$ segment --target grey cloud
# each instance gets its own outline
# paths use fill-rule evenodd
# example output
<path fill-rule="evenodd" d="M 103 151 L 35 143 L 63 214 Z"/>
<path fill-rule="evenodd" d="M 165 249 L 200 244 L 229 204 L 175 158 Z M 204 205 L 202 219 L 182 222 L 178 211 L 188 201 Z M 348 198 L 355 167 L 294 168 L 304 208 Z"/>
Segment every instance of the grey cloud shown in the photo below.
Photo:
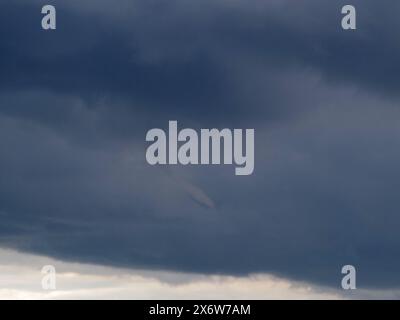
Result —
<path fill-rule="evenodd" d="M 0 84 L 0 220 L 0 240 L 2 245 L 70 260 L 133 267 L 228 274 L 267 272 L 335 286 L 340 285 L 340 266 L 350 263 L 358 267 L 361 286 L 399 286 L 398 232 L 397 165 L 399 161 L 397 75 L 398 58 L 396 4 L 390 2 L 354 1 L 359 11 L 359 31 L 345 34 L 339 28 L 341 2 L 304 1 L 301 6 L 290 1 L 250 2 L 207 1 L 195 4 L 182 1 L 91 2 L 59 1 L 59 27 L 55 33 L 43 33 L 38 27 L 39 1 L 29 5 L 21 0 L 15 4 L 0 2 L 1 67 Z M 169 119 L 177 119 L 180 125 L 194 127 L 256 127 L 256 170 L 251 177 L 235 177 L 230 167 L 149 167 L 144 158 L 146 129 L 166 126 Z M 18 12 L 24 24 L 12 24 Z M 378 7 L 383 21 L 377 22 Z"/>
<path fill-rule="evenodd" d="M 94 107 L 100 98 L 126 99 L 131 108 L 144 110 L 150 108 L 160 116 L 205 118 L 211 112 L 219 125 L 224 125 L 224 115 L 228 112 L 237 120 L 251 116 L 244 108 L 257 108 L 268 117 L 286 116 L 293 108 L 282 108 L 282 95 L 275 94 L 276 86 L 258 88 L 261 92 L 250 92 L 256 96 L 270 96 L 278 100 L 252 100 L 252 96 L 242 94 L 243 83 L 255 88 L 260 87 L 260 79 L 240 79 L 241 73 L 248 74 L 253 66 L 265 70 L 267 83 L 273 83 L 283 68 L 295 68 L 301 72 L 310 69 L 321 74 L 324 80 L 360 85 L 370 90 L 387 91 L 396 95 L 398 85 L 396 68 L 399 48 L 395 41 L 398 21 L 392 1 L 387 6 L 371 1 L 356 2 L 359 13 L 359 31 L 345 33 L 339 28 L 341 1 L 323 3 L 319 1 L 306 1 L 301 7 L 286 1 L 274 1 L 263 4 L 252 2 L 207 1 L 201 3 L 188 3 L 184 1 L 122 1 L 114 4 L 107 1 L 82 3 L 59 1 L 59 27 L 56 34 L 43 33 L 38 26 L 38 3 L 22 6 L 2 4 L 2 30 L 8 30 L 9 24 L 14 26 L 12 33 L 2 32 L 2 88 L 37 88 L 78 95 Z M 25 24 L 13 25 L 13 16 L 18 12 Z M 377 23 L 379 16 L 385 23 Z"/>

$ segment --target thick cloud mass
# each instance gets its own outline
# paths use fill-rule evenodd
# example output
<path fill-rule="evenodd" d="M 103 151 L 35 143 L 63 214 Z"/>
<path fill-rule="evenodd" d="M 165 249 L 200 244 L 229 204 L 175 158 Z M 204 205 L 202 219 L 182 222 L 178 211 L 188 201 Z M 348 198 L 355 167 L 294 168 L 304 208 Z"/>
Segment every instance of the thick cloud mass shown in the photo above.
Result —
<path fill-rule="evenodd" d="M 400 287 L 399 184 L 400 139 L 399 80 L 400 55 L 399 26 L 400 3 L 391 1 L 353 0 L 358 12 L 358 30 L 344 32 L 340 26 L 342 1 L 233 1 L 148 0 L 144 1 L 54 1 L 57 11 L 57 30 L 48 32 L 41 29 L 41 1 L 0 1 L 0 245 L 53 256 L 61 259 L 111 265 L 180 271 L 231 274 L 267 272 L 295 279 L 336 286 L 340 284 L 342 265 L 353 264 L 358 269 L 358 287 Z M 231 166 L 151 167 L 145 163 L 145 134 L 152 127 L 167 128 L 168 120 L 177 120 L 181 127 L 206 128 L 256 128 L 256 158 L 254 175 L 238 178 Z"/>

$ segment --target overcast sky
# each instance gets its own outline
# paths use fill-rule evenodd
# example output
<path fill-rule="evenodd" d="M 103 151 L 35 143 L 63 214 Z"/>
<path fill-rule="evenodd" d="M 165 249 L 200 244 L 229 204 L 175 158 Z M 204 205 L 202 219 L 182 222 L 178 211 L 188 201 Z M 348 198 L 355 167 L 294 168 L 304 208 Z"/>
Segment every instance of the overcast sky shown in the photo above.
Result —
<path fill-rule="evenodd" d="M 231 277 L 257 285 L 273 280 L 305 284 L 323 294 L 340 296 L 341 266 L 351 264 L 357 268 L 357 287 L 375 292 L 396 292 L 400 286 L 399 226 L 400 146 L 399 74 L 400 70 L 400 3 L 395 1 L 351 0 L 357 11 L 357 31 L 344 31 L 341 27 L 341 8 L 349 1 L 229 0 L 118 0 L 52 1 L 57 10 L 57 31 L 41 30 L 41 0 L 0 1 L 0 247 L 9 249 L 25 254 L 44 256 L 63 262 L 103 266 L 117 277 L 139 270 L 193 275 Z M 252 176 L 236 177 L 231 166 L 150 166 L 145 162 L 146 132 L 155 127 L 167 129 L 169 120 L 177 120 L 180 128 L 252 128 L 256 130 L 255 169 Z M 10 281 L 3 290 L 17 290 Z M 302 293 L 287 289 L 288 296 Z M 166 296 L 173 294 L 167 290 L 157 292 Z M 226 285 L 220 292 L 235 290 Z M 209 292 L 219 292 L 211 283 Z M 252 278 L 255 273 L 267 278 Z"/>

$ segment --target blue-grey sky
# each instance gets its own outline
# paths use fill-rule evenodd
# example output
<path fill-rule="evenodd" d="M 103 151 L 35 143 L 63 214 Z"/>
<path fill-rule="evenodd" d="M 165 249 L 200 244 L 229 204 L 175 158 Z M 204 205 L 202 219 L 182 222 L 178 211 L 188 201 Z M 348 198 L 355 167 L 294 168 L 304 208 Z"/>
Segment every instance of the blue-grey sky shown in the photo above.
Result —
<path fill-rule="evenodd" d="M 400 4 L 395 1 L 351 0 L 357 11 L 357 31 L 344 31 L 341 27 L 341 8 L 350 1 L 306 0 L 241 1 L 125 0 L 50 1 L 57 8 L 57 31 L 41 30 L 41 1 L 0 1 L 0 246 L 70 261 L 134 268 L 233 275 L 265 272 L 291 279 L 335 287 L 340 284 L 342 265 L 353 264 L 358 270 L 358 287 L 400 287 L 399 187 L 400 135 L 399 89 L 400 85 Z M 246 177 L 235 176 L 230 166 L 152 167 L 145 163 L 146 132 L 153 127 L 167 128 L 169 120 L 177 120 L 181 128 L 256 128 L 256 157 L 254 174 Z"/>

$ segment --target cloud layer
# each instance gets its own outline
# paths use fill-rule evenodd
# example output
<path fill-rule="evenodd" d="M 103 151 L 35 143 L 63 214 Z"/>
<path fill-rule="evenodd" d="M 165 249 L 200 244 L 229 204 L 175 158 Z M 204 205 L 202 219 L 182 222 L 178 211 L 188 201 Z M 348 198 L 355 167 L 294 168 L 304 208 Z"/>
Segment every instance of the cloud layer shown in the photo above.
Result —
<path fill-rule="evenodd" d="M 167 1 L 56 1 L 58 24 L 55 33 L 40 30 L 40 1 L 22 1 L 0 3 L 0 151 L 0 245 L 67 260 L 125 267 L 232 275 L 266 272 L 291 279 L 338 287 L 341 279 L 341 265 L 352 264 L 357 267 L 360 287 L 398 287 L 400 283 L 399 235 L 398 164 L 400 160 L 398 74 L 400 51 L 397 12 L 400 6 L 390 1 L 353 1 L 358 10 L 358 31 L 345 33 L 340 27 L 342 1 L 277 1 Z M 150 167 L 145 162 L 145 133 L 153 127 L 167 128 L 168 120 L 177 120 L 182 126 L 197 128 L 256 128 L 256 152 L 255 173 L 248 177 L 235 177 L 230 167 Z"/>

